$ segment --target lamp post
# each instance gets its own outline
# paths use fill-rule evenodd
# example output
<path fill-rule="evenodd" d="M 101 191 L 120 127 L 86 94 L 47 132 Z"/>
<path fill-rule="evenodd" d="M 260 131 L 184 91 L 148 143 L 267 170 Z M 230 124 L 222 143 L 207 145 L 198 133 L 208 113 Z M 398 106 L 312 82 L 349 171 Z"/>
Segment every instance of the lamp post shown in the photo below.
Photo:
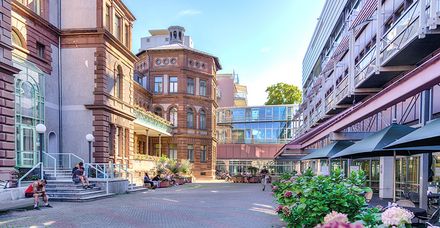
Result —
<path fill-rule="evenodd" d="M 92 161 L 91 154 L 91 144 L 94 140 L 95 139 L 93 135 L 91 134 L 87 134 L 86 137 L 87 143 L 88 141 L 89 151 L 89 163 L 93 162 Z"/>
<path fill-rule="evenodd" d="M 43 169 L 43 148 L 44 134 L 46 131 L 46 126 L 44 124 L 40 123 L 41 124 L 37 124 L 35 128 L 38 134 L 39 134 L 40 150 L 40 154 L 39 158 L 40 162 L 40 179 L 42 179 L 44 178 Z"/>

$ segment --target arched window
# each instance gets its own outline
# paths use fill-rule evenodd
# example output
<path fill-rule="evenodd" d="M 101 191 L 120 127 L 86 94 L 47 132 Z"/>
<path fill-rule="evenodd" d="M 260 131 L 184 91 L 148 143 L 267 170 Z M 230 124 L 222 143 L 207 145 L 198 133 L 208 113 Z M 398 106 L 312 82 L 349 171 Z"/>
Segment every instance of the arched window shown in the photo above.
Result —
<path fill-rule="evenodd" d="M 206 112 L 203 110 L 201 110 L 200 113 L 200 129 L 206 129 Z"/>
<path fill-rule="evenodd" d="M 25 46 L 20 34 L 19 33 L 19 32 L 14 29 L 12 29 L 11 34 L 12 38 L 11 39 L 13 45 L 18 46 L 24 48 L 25 48 Z"/>
<path fill-rule="evenodd" d="M 162 108 L 160 107 L 155 107 L 154 112 L 154 114 L 159 115 L 157 116 L 163 117 L 162 114 Z"/>
<path fill-rule="evenodd" d="M 116 73 L 115 78 L 114 88 L 115 96 L 121 99 L 122 99 L 123 89 L 123 74 L 122 67 L 119 65 L 118 65 Z"/>
<path fill-rule="evenodd" d="M 177 127 L 178 121 L 178 113 L 177 108 L 173 107 L 170 111 L 169 115 L 169 119 L 171 123 L 172 123 L 174 127 Z"/>
<path fill-rule="evenodd" d="M 177 32 L 175 30 L 173 33 L 173 38 L 176 39 L 177 39 Z"/>
<path fill-rule="evenodd" d="M 187 128 L 194 128 L 194 113 L 192 109 L 190 108 L 188 108 L 187 111 Z"/>

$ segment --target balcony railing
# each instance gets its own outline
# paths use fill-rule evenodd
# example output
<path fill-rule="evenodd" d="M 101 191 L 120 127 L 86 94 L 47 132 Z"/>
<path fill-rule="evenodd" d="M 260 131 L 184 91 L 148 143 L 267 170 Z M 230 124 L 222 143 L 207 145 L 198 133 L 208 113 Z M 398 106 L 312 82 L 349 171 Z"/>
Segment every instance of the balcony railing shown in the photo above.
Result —
<path fill-rule="evenodd" d="M 386 61 L 400 50 L 408 42 L 418 35 L 419 17 L 419 11 L 417 11 L 420 0 L 411 5 L 409 9 L 404 12 L 404 13 L 392 27 L 384 35 L 382 40 L 381 57 L 381 61 L 382 63 Z"/>
<path fill-rule="evenodd" d="M 373 64 L 376 58 L 375 59 L 376 53 L 376 46 L 374 46 L 374 47 L 370 49 L 368 53 L 364 56 L 356 66 L 355 69 L 355 83 L 356 87 L 358 85 L 366 79 L 371 76 L 375 69 L 374 65 Z"/>
<path fill-rule="evenodd" d="M 349 81 L 348 76 L 345 76 L 343 79 L 336 88 L 336 92 L 335 101 L 337 103 L 341 102 L 349 93 Z"/>
<path fill-rule="evenodd" d="M 332 92 L 326 97 L 325 102 L 325 113 L 327 113 L 335 107 L 334 98 L 334 91 Z"/>

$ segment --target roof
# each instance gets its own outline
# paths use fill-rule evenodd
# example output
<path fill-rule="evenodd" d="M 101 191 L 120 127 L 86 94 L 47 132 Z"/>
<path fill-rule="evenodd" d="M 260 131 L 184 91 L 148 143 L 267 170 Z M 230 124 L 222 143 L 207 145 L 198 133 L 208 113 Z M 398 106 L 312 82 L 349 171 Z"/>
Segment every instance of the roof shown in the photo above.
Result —
<path fill-rule="evenodd" d="M 330 158 L 337 153 L 354 144 L 353 142 L 347 141 L 338 141 L 334 143 L 332 143 L 322 148 L 317 150 L 310 154 L 302 158 L 301 160 L 305 160 L 322 159 L 326 159 Z"/>
<path fill-rule="evenodd" d="M 425 150 L 429 148 L 428 146 L 435 146 L 440 149 L 440 118 L 430 122 L 424 126 L 414 131 L 409 134 L 386 146 L 386 148 L 390 149 L 409 148 L 413 150 L 417 150 L 417 147 L 420 147 L 419 150 Z M 440 151 L 439 149 L 434 151 Z M 435 149 L 435 147 L 432 148 Z"/>
<path fill-rule="evenodd" d="M 408 126 L 394 123 L 389 126 L 367 137 L 351 146 L 332 156 L 332 158 L 342 158 L 340 157 L 351 158 L 373 157 L 382 156 L 393 155 L 392 150 L 384 149 L 387 145 L 408 134 L 414 131 L 415 129 Z"/>
<path fill-rule="evenodd" d="M 152 36 L 167 35 L 169 34 L 169 31 L 166 29 L 152 29 L 154 30 L 149 30 L 149 32 Z"/>
<path fill-rule="evenodd" d="M 174 44 L 169 44 L 151 48 L 147 49 L 147 51 L 166 50 L 186 50 L 190 51 L 207 56 L 215 58 L 214 59 L 215 63 L 218 70 L 221 70 L 222 68 L 219 61 L 218 57 L 215 56 L 206 52 L 200 51 L 196 49 L 188 47 L 180 43 L 176 43 Z"/>

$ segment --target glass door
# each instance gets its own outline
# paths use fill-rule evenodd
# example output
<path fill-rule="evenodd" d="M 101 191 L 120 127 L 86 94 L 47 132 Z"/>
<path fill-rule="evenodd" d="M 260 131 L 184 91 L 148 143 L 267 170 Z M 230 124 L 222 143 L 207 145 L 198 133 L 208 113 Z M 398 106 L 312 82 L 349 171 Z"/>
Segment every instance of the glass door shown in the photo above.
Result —
<path fill-rule="evenodd" d="M 36 145 L 37 141 L 36 138 L 36 133 L 34 128 L 30 126 L 22 125 L 20 131 L 19 140 L 20 144 L 19 157 L 18 162 L 20 162 L 21 163 L 17 165 L 23 167 L 32 167 L 38 162 L 36 162 L 38 157 L 36 151 Z"/>
<path fill-rule="evenodd" d="M 410 192 L 418 193 L 419 191 L 420 164 L 420 156 L 412 156 L 410 157 L 400 157 L 396 159 L 396 197 L 400 198 L 404 198 L 404 196 Z"/>

